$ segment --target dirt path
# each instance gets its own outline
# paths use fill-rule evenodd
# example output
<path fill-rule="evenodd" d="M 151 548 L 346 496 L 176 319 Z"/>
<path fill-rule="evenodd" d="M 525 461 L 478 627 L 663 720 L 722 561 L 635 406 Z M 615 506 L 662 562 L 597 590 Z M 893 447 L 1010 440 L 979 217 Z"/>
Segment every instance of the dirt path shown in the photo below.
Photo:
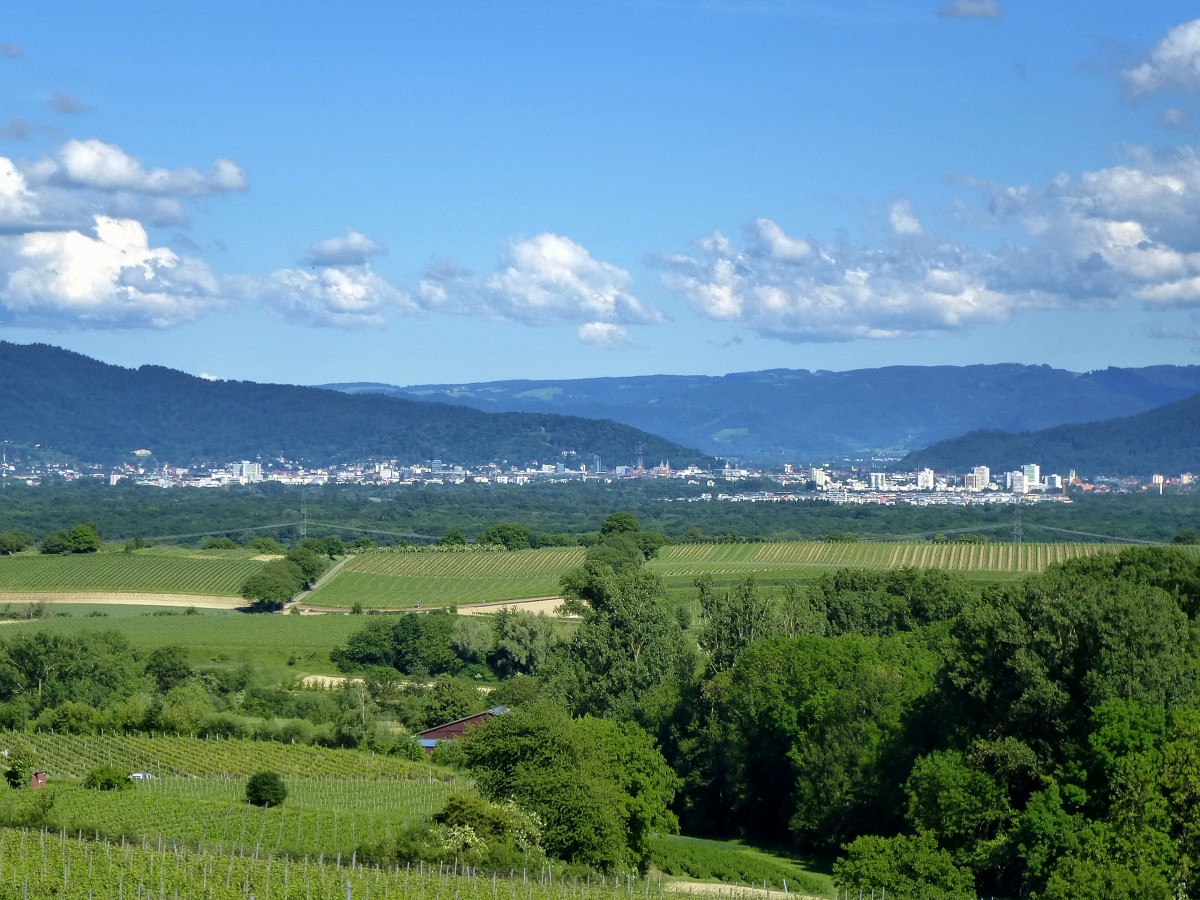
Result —
<path fill-rule="evenodd" d="M 543 597 L 518 600 L 511 600 L 459 606 L 457 611 L 461 615 L 469 615 L 492 614 L 508 607 L 535 614 L 541 612 L 552 617 L 564 600 L 560 597 Z"/>
<path fill-rule="evenodd" d="M 209 609 L 236 609 L 245 605 L 245 600 L 235 597 L 161 593 L 118 592 L 60 592 L 54 593 L 32 592 L 2 592 L 0 596 L 0 603 L 34 603 L 43 602 L 69 604 L 111 604 L 115 605 L 195 607 Z"/>
<path fill-rule="evenodd" d="M 552 616 L 563 601 L 560 597 L 542 597 L 510 600 L 457 606 L 457 612 L 461 615 L 476 615 L 493 614 L 506 607 L 534 613 L 543 613 Z M 346 607 L 327 607 L 308 604 L 299 599 L 288 605 L 300 607 L 300 615 L 347 614 L 351 611 Z M 364 609 L 364 612 L 391 613 L 413 612 L 417 613 L 435 611 L 442 607 L 430 606 L 426 607 L 411 607 L 399 609 L 388 609 L 384 608 Z"/>

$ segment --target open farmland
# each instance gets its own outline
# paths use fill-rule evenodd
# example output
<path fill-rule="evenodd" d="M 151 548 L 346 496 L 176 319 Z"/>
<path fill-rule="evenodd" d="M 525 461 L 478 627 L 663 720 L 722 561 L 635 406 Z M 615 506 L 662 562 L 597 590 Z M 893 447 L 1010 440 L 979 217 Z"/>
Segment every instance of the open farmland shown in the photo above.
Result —
<path fill-rule="evenodd" d="M 81 615 L 59 616 L 12 623 L 6 626 L 0 637 L 27 630 L 66 635 L 97 631 L 117 631 L 126 637 L 134 648 L 146 652 L 162 645 L 177 645 L 185 648 L 193 665 L 252 663 L 263 667 L 284 669 L 290 659 L 295 672 L 333 674 L 337 671 L 329 660 L 329 651 L 346 643 L 350 635 L 365 623 L 359 616 L 273 616 L 205 612 L 195 615 L 144 614 L 136 616 L 95 616 Z"/>
<path fill-rule="evenodd" d="M 1121 544 L 1081 543 L 1017 543 L 953 544 L 880 542 L 774 542 L 738 544 L 693 544 L 664 547 L 647 568 L 662 577 L 670 594 L 678 596 L 689 591 L 696 577 L 710 575 L 717 586 L 725 587 L 751 576 L 766 584 L 808 580 L 837 568 L 894 569 L 909 567 L 954 571 L 981 580 L 1008 580 L 1045 569 L 1048 565 L 1100 553 L 1117 553 L 1129 547 Z"/>
<path fill-rule="evenodd" d="M 251 551 L 208 551 L 152 548 L 129 553 L 109 549 L 98 553 L 62 555 L 20 554 L 0 558 L 0 603 L 9 595 L 51 595 L 102 593 L 174 594 L 237 598 L 244 581 L 263 566 L 262 558 Z"/>
<path fill-rule="evenodd" d="M 562 575 L 583 561 L 583 548 L 548 548 L 539 550 L 446 552 L 428 550 L 424 551 L 367 553 L 356 556 L 329 581 L 312 594 L 304 603 L 324 607 L 350 607 L 356 602 L 367 608 L 402 608 L 460 605 L 555 595 Z"/>

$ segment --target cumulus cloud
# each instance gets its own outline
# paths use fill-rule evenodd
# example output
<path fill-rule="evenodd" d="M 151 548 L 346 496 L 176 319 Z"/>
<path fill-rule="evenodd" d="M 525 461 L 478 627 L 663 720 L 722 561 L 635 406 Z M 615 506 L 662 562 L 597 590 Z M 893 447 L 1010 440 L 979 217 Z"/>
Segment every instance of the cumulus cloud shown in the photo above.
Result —
<path fill-rule="evenodd" d="M 912 209 L 910 202 L 906 200 L 899 200 L 892 203 L 889 208 L 889 222 L 894 232 L 898 235 L 905 235 L 912 236 L 924 234 L 924 228 Z"/>
<path fill-rule="evenodd" d="M 67 92 L 56 92 L 51 96 L 50 103 L 50 107 L 56 112 L 66 114 L 80 114 L 86 112 L 88 108 L 84 102 L 75 96 Z"/>
<path fill-rule="evenodd" d="M 581 323 L 587 326 L 656 324 L 665 321 L 661 313 L 638 300 L 629 290 L 631 278 L 626 270 L 592 257 L 585 248 L 566 237 L 546 232 L 535 237 L 510 241 L 493 273 L 478 275 L 447 265 L 427 269 L 416 295 L 424 307 L 531 324 Z M 580 339 L 597 343 L 606 332 L 610 346 L 620 336 L 617 330 L 592 327 L 579 332 Z"/>
<path fill-rule="evenodd" d="M 950 0 L 938 8 L 938 16 L 942 18 L 980 18 L 998 20 L 1002 18 L 1002 11 L 997 0 Z"/>
<path fill-rule="evenodd" d="M 240 293 L 260 301 L 275 314 L 290 321 L 325 327 L 382 327 L 386 322 L 386 314 L 391 311 L 416 311 L 416 306 L 407 293 L 397 288 L 366 266 L 324 267 L 314 272 L 298 269 L 279 270 L 264 278 L 243 278 L 237 280 L 236 287 Z"/>
<path fill-rule="evenodd" d="M 609 322 L 591 322 L 580 325 L 575 332 L 579 341 L 608 349 L 617 349 L 635 346 L 636 344 L 626 327 Z"/>
<path fill-rule="evenodd" d="M 23 54 L 22 48 L 18 44 L 10 42 L 0 43 L 0 54 L 8 58 L 20 58 Z"/>
<path fill-rule="evenodd" d="M 312 244 L 304 261 L 315 265 L 326 266 L 341 266 L 362 265 L 368 262 L 370 257 L 387 253 L 386 246 L 355 229 L 349 227 L 344 235 L 323 240 Z"/>
<path fill-rule="evenodd" d="M 26 233 L 3 239 L 2 248 L 7 274 L 0 292 L 0 309 L 10 321 L 53 327 L 148 327 L 163 328 L 194 320 L 221 303 L 218 282 L 203 261 L 178 255 L 166 248 L 151 248 L 145 229 L 136 221 L 97 216 L 90 232 L 79 230 Z"/>
<path fill-rule="evenodd" d="M 1122 72 L 1122 79 L 1126 93 L 1131 98 L 1161 90 L 1172 89 L 1193 94 L 1200 93 L 1200 18 L 1174 27 L 1151 51 L 1147 59 L 1139 65 Z"/>
<path fill-rule="evenodd" d="M 204 173 L 190 167 L 174 169 L 159 168 L 145 169 L 140 161 L 126 153 L 121 147 L 95 139 L 73 140 L 63 143 L 54 159 L 42 159 L 30 172 L 48 182 L 112 192 L 119 191 L 158 196 L 205 196 L 247 190 L 248 184 L 244 170 L 230 159 L 216 159 Z"/>
<path fill-rule="evenodd" d="M 819 341 L 927 335 L 957 330 L 979 322 L 1003 320 L 1014 307 L 1013 299 L 990 289 L 979 274 L 961 267 L 962 250 L 956 246 L 928 246 L 916 253 L 900 246 L 865 250 L 848 242 L 812 244 L 812 253 L 804 258 L 783 259 L 763 253 L 759 236 L 765 225 L 761 219 L 750 226 L 748 240 L 740 247 L 719 234 L 699 241 L 696 253 L 667 256 L 660 261 L 664 286 L 687 297 L 702 314 L 717 320 L 742 323 L 764 336 L 796 341 Z"/>
<path fill-rule="evenodd" d="M 805 239 L 810 252 L 786 258 L 770 251 L 785 236 L 777 224 L 760 219 L 750 225 L 745 240 L 734 242 L 719 233 L 697 241 L 691 252 L 662 257 L 659 262 L 664 286 L 688 298 L 697 310 L 709 318 L 742 324 L 762 335 L 796 341 L 915 336 L 961 331 L 982 323 L 1003 321 L 1024 308 L 1109 307 L 1132 299 L 1155 309 L 1200 306 L 1200 154 L 1191 149 L 1159 154 L 1136 151 L 1128 164 L 1071 176 L 1063 174 L 1041 187 L 979 184 L 971 219 L 989 223 L 999 245 L 987 250 L 928 234 L 905 202 L 889 207 L 888 218 L 895 236 L 877 246 L 862 246 L 845 239 L 828 242 Z"/>

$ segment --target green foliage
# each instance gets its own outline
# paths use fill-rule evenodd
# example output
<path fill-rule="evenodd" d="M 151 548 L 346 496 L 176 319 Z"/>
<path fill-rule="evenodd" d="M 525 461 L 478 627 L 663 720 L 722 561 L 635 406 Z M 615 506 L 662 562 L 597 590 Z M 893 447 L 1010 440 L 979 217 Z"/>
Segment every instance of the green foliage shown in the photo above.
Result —
<path fill-rule="evenodd" d="M 977 897 L 970 871 L 955 865 L 949 853 L 938 848 L 936 839 L 927 831 L 913 836 L 900 835 L 892 838 L 863 835 L 845 848 L 845 855 L 834 864 L 834 880 L 841 890 L 878 890 L 897 900 L 973 900 Z M 1074 897 L 1090 896 L 1075 893 Z"/>
<path fill-rule="evenodd" d="M 68 531 L 58 531 L 47 535 L 38 547 L 41 553 L 48 554 L 92 553 L 98 551 L 101 545 L 100 538 L 94 525 L 90 524 L 77 524 Z"/>
<path fill-rule="evenodd" d="M 587 717 L 572 720 L 562 709 L 549 704 L 540 704 L 497 717 L 459 741 L 463 758 L 484 796 L 495 801 L 512 800 L 541 820 L 543 847 L 555 857 L 612 872 L 637 868 L 644 871 L 649 862 L 653 832 L 674 830 L 676 822 L 669 810 L 677 781 L 648 736 L 636 726 Z"/>
<path fill-rule="evenodd" d="M 438 543 L 442 546 L 467 546 L 467 541 L 466 537 L 460 529 L 452 529 L 444 534 Z"/>
<path fill-rule="evenodd" d="M 247 802 L 252 805 L 264 807 L 280 807 L 286 799 L 288 793 L 286 785 L 279 774 L 271 771 L 259 771 L 252 775 L 247 781 L 245 790 Z"/>
<path fill-rule="evenodd" d="M 31 750 L 22 742 L 10 744 L 6 761 L 5 778 L 10 788 L 17 789 L 27 787 L 30 781 L 34 767 Z"/>
<path fill-rule="evenodd" d="M 295 595 L 305 587 L 305 577 L 302 571 L 290 558 L 266 563 L 260 571 L 250 576 L 243 584 L 240 592 L 242 597 L 250 601 L 252 612 L 267 612 L 279 610 Z"/>
<path fill-rule="evenodd" d="M 22 530 L 12 529 L 0 533 L 0 555 L 9 555 L 23 551 L 34 546 L 34 540 L 32 536 Z"/>
<path fill-rule="evenodd" d="M 476 538 L 476 543 L 482 545 L 495 545 L 502 546 L 509 551 L 528 549 L 532 546 L 532 535 L 529 529 L 517 523 L 511 522 L 501 522 L 490 526 L 479 533 Z"/>
<path fill-rule="evenodd" d="M 110 765 L 103 765 L 90 770 L 83 781 L 84 787 L 91 789 L 105 791 L 124 790 L 130 786 L 129 773 L 121 768 Z"/>
<path fill-rule="evenodd" d="M 154 648 L 146 658 L 145 673 L 154 679 L 159 691 L 166 692 L 186 681 L 193 673 L 186 649 L 178 645 L 166 645 Z"/>
<path fill-rule="evenodd" d="M 240 545 L 229 537 L 208 537 L 201 544 L 201 550 L 230 550 L 239 549 Z"/>
<path fill-rule="evenodd" d="M 564 668 L 558 678 L 574 713 L 652 720 L 662 714 L 658 707 L 672 705 L 683 683 L 690 679 L 696 655 L 664 601 L 661 581 L 653 574 L 631 567 L 616 572 L 606 567 L 589 568 L 587 578 L 580 586 L 569 585 L 577 602 L 588 601 L 582 608 L 582 622 L 563 654 Z"/>
<path fill-rule="evenodd" d="M 261 554 L 272 555 L 283 555 L 287 553 L 287 548 L 274 539 L 269 537 L 258 537 L 251 540 L 246 544 L 247 548 L 255 550 Z"/>

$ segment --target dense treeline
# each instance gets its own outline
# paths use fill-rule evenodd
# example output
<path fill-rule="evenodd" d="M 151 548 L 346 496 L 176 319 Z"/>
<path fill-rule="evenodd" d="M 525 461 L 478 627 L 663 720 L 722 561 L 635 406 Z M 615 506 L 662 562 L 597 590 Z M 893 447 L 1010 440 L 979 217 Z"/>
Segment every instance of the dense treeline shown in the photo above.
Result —
<path fill-rule="evenodd" d="M 233 535 L 242 541 L 264 534 L 290 544 L 298 539 L 305 506 L 311 530 L 337 531 L 347 542 L 362 533 L 381 545 L 406 538 L 435 540 L 454 530 L 474 540 L 487 528 L 502 521 L 516 523 L 536 534 L 575 535 L 592 531 L 598 519 L 618 511 L 630 511 L 647 529 L 663 533 L 675 540 L 758 539 L 821 539 L 831 534 L 852 534 L 866 537 L 977 534 L 999 540 L 1011 539 L 1015 513 L 1007 506 L 941 507 L 842 506 L 814 500 L 774 503 L 664 502 L 663 498 L 694 497 L 713 489 L 672 480 L 610 484 L 464 485 L 371 487 L 348 485 L 293 487 L 269 483 L 208 490 L 162 490 L 130 484 L 107 485 L 92 480 L 30 487 L 9 483 L 4 494 L 5 528 L 19 529 L 39 540 L 48 533 L 91 521 L 106 540 L 192 535 L 254 529 Z M 1072 505 L 1045 504 L 1021 508 L 1025 540 L 1072 539 L 1060 532 L 1039 530 L 1043 526 L 1099 536 L 1167 542 L 1200 520 L 1200 496 L 1080 495 Z"/>
<path fill-rule="evenodd" d="M 977 588 L 949 575 L 933 573 L 840 573 L 823 578 L 807 592 L 771 596 L 749 584 L 716 598 L 701 593 L 706 612 L 701 642 L 707 665 L 704 676 L 687 687 L 672 721 L 661 725 L 669 758 L 684 781 L 681 818 L 685 827 L 725 832 L 731 824 L 744 834 L 814 852 L 842 850 L 836 871 L 844 883 L 887 886 L 888 896 L 1198 897 L 1195 785 L 1200 778 L 1200 663 L 1197 658 L 1200 564 L 1170 550 L 1147 549 L 1068 563 L 1011 586 Z"/>

